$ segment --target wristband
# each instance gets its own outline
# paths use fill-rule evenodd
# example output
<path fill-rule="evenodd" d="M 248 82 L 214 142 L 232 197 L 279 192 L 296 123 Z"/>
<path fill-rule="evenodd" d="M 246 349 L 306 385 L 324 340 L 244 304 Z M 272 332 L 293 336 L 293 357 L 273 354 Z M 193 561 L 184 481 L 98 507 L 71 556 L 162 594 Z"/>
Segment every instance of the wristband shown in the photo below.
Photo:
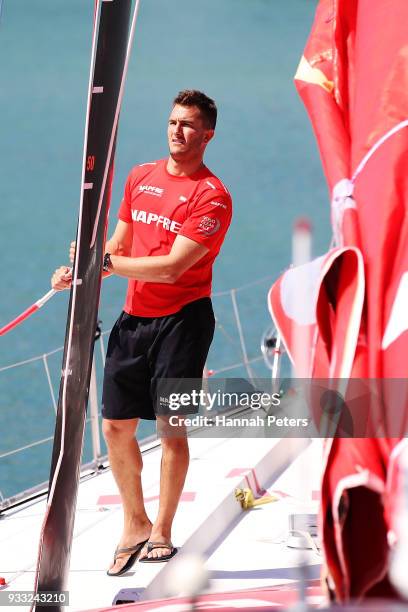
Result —
<path fill-rule="evenodd" d="M 110 257 L 110 253 L 106 253 L 104 256 L 103 261 L 103 268 L 102 266 L 103 271 L 108 272 L 109 272 L 112 266 L 112 263 Z"/>

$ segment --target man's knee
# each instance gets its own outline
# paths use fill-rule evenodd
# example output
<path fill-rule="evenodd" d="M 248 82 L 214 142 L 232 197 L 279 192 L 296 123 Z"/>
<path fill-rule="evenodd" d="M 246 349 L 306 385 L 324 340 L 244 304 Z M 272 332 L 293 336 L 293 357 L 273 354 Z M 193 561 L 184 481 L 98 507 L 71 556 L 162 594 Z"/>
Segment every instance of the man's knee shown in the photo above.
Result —
<path fill-rule="evenodd" d="M 117 442 L 124 443 L 133 439 L 136 431 L 138 419 L 117 420 L 103 419 L 102 426 L 103 435 L 108 446 Z"/>

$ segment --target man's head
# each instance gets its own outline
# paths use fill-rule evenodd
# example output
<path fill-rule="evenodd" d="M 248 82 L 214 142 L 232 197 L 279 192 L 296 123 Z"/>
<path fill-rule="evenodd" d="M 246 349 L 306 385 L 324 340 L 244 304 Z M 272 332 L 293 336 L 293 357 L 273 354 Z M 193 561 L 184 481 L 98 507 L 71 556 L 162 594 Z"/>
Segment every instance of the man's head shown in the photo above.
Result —
<path fill-rule="evenodd" d="M 178 162 L 187 162 L 203 156 L 206 146 L 213 136 L 217 118 L 217 109 L 213 100 L 200 91 L 194 90 L 184 90 L 179 93 L 173 102 L 173 108 L 169 118 L 168 131 L 168 140 L 171 157 Z"/>
<path fill-rule="evenodd" d="M 217 116 L 217 109 L 214 101 L 203 93 L 197 90 L 182 90 L 176 97 L 173 102 L 173 106 L 180 105 L 186 107 L 196 107 L 200 110 L 201 117 L 207 129 L 215 131 Z"/>

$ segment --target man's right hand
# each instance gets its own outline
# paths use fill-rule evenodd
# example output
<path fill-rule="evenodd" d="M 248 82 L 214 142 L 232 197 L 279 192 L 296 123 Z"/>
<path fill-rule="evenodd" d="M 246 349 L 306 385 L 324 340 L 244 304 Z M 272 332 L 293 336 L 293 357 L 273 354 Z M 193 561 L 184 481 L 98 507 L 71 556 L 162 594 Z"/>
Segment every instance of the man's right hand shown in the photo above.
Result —
<path fill-rule="evenodd" d="M 70 267 L 62 266 L 55 271 L 51 279 L 51 285 L 54 290 L 60 291 L 65 289 L 69 289 L 71 287 L 72 277 L 72 271 Z"/>

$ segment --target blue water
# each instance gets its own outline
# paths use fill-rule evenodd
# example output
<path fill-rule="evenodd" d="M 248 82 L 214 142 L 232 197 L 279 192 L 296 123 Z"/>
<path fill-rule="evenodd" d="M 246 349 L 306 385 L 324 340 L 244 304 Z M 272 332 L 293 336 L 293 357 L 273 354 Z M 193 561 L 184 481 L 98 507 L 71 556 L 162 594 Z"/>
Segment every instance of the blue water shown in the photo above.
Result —
<path fill-rule="evenodd" d="M 308 215 L 315 229 L 315 253 L 325 251 L 329 238 L 328 199 L 312 132 L 292 80 L 313 19 L 315 0 L 176 0 L 142 0 L 139 20 L 121 117 L 112 203 L 111 226 L 115 224 L 115 215 L 127 172 L 136 163 L 166 156 L 166 122 L 172 98 L 182 88 L 200 88 L 216 99 L 220 111 L 216 138 L 208 149 L 207 163 L 231 189 L 235 210 L 233 224 L 214 270 L 214 291 L 221 291 L 245 285 L 258 278 L 277 276 L 290 262 L 291 225 L 298 215 Z M 67 247 L 75 235 L 79 199 L 84 123 L 91 40 L 93 2 L 81 0 L 4 0 L 0 24 L 0 182 L 1 282 L 0 327 L 48 290 L 50 274 L 57 266 L 67 262 Z M 53 433 L 54 413 L 42 361 L 0 373 L 0 454 Z M 0 340 L 0 367 L 47 352 L 63 344 L 68 294 L 60 294 L 27 322 Z M 5 497 L 48 478 L 51 442 L 9 458 L 0 459 L 0 490 Z M 237 293 L 250 356 L 258 356 L 260 335 L 270 321 L 265 302 L 270 280 Z M 229 296 L 215 298 L 215 310 L 221 326 L 209 357 L 209 367 L 218 368 L 241 360 Z M 110 328 L 122 307 L 126 283 L 118 278 L 104 282 L 100 313 L 104 329 Z M 62 355 L 58 353 L 49 359 L 52 382 L 57 396 Z M 266 374 L 261 364 L 256 371 Z M 90 458 L 87 444 L 84 458 Z"/>

